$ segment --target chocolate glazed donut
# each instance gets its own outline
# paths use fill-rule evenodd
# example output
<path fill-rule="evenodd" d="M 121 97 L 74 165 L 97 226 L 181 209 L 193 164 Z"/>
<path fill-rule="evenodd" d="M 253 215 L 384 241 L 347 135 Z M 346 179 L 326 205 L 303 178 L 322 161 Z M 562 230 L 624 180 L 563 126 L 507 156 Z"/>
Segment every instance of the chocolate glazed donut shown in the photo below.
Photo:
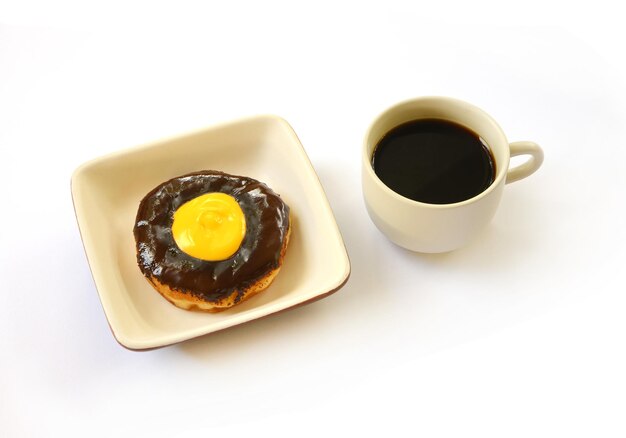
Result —
<path fill-rule="evenodd" d="M 138 264 L 143 274 L 163 296 L 176 305 L 187 309 L 196 307 L 202 310 L 218 311 L 236 304 L 268 286 L 280 267 L 290 233 L 290 209 L 276 193 L 263 183 L 248 177 L 231 175 L 217 171 L 201 171 L 173 178 L 158 186 L 148 193 L 140 203 L 134 229 Z M 238 250 L 229 258 L 219 261 L 205 261 L 186 254 L 177 245 L 172 234 L 172 225 L 175 211 L 183 204 L 201 195 L 213 192 L 225 193 L 235 198 L 244 213 L 246 222 L 246 233 Z"/>

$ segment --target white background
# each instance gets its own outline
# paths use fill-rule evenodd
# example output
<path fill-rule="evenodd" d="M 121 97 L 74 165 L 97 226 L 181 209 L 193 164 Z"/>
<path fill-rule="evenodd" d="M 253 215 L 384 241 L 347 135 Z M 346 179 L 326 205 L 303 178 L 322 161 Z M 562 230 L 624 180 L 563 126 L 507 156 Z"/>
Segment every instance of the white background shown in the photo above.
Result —
<path fill-rule="evenodd" d="M 273 2 L 69 2 L 0 4 L 0 436 L 284 436 L 367 435 L 443 437 L 622 437 L 626 435 L 625 264 L 626 67 L 623 13 L 606 1 L 586 2 L 585 7 L 563 2 L 476 2 Z M 275 113 L 292 123 L 320 176 L 350 254 L 353 274 L 345 287 L 329 298 L 298 309 L 164 349 L 139 353 L 119 347 L 108 329 L 83 251 L 70 199 L 69 176 L 80 163 L 108 152 L 256 113 Z M 436 94 L 461 98 L 482 107 L 500 123 L 510 140 L 533 140 L 544 146 L 545 165 L 529 179 L 508 186 L 493 224 L 468 247 L 447 255 L 427 256 L 409 253 L 389 243 L 369 221 L 360 195 L 360 147 L 369 122 L 388 105 L 410 97 Z"/>

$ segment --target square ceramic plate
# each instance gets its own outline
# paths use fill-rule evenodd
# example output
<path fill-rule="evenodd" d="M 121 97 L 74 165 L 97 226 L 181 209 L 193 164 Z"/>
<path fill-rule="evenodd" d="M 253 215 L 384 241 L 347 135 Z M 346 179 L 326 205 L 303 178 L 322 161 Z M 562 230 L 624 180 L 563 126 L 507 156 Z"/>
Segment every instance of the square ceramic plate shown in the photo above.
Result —
<path fill-rule="evenodd" d="M 164 346 L 223 329 L 322 298 L 341 288 L 349 276 L 350 265 L 344 244 L 321 184 L 296 134 L 285 120 L 273 116 L 261 116 L 214 127 L 106 156 L 84 164 L 75 171 L 72 177 L 72 193 L 76 215 L 89 264 L 107 319 L 114 335 L 120 344 L 131 349 L 146 349 Z M 219 313 L 193 312 L 179 309 L 162 298 L 145 279 L 137 266 L 133 229 L 137 209 L 141 199 L 154 187 L 173 177 L 199 170 L 219 170 L 229 173 L 249 176 L 264 182 L 278 193 L 291 208 L 292 234 L 281 271 L 268 289 L 237 306 Z"/>

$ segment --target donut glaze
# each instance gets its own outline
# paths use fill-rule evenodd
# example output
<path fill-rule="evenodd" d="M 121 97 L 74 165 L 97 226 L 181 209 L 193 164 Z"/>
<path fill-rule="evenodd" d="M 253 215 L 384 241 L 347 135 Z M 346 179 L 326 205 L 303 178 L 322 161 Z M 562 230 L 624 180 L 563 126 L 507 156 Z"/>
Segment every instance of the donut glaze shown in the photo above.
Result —
<path fill-rule="evenodd" d="M 144 197 L 139 206 L 134 228 L 138 264 L 142 272 L 149 280 L 153 278 L 175 290 L 189 293 L 205 301 L 214 302 L 230 295 L 236 290 L 241 291 L 280 265 L 281 250 L 289 228 L 289 208 L 276 193 L 263 183 L 248 177 L 231 175 L 218 171 L 207 170 L 191 173 L 168 180 L 155 188 Z M 206 261 L 188 255 L 177 246 L 172 235 L 172 225 L 175 211 L 183 204 L 203 194 L 212 192 L 221 192 L 233 196 L 239 204 L 245 216 L 246 224 L 246 234 L 238 250 L 230 258 L 220 261 Z M 240 293 L 235 299 L 237 303 L 242 298 Z"/>

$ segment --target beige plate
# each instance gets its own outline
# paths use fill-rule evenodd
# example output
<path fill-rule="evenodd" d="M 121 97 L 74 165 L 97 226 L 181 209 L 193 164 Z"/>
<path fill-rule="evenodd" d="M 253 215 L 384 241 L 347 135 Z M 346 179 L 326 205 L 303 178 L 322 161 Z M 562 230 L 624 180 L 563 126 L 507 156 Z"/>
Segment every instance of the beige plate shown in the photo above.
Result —
<path fill-rule="evenodd" d="M 103 308 L 114 335 L 120 344 L 131 349 L 146 349 L 164 346 L 233 326 L 324 297 L 342 287 L 350 274 L 350 265 L 344 244 L 321 184 L 297 136 L 285 120 L 272 116 L 260 116 L 202 130 L 197 132 L 120 152 L 97 159 L 80 166 L 72 175 L 72 194 L 77 218 L 86 253 Z M 136 212 L 140 201 L 153 187 L 175 176 L 207 169 L 248 176 L 266 183 L 279 194 L 291 208 L 293 224 L 291 239 L 282 268 L 272 285 L 266 291 L 231 309 L 215 314 L 185 311 L 175 307 L 160 296 L 143 277 L 136 263 L 133 229 Z"/>

